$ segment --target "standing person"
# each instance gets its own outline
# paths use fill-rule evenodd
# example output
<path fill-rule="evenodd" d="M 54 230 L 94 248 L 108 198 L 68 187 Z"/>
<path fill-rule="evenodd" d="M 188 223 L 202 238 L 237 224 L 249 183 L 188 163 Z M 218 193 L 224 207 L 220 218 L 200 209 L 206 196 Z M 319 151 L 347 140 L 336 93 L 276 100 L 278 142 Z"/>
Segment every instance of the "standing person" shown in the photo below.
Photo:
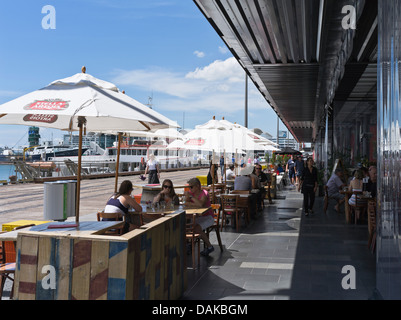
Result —
<path fill-rule="evenodd" d="M 243 155 L 241 156 L 240 165 L 241 169 L 243 167 L 245 163 L 245 159 Z"/>
<path fill-rule="evenodd" d="M 300 191 L 300 181 L 304 168 L 304 162 L 302 158 L 302 156 L 298 156 L 295 162 L 295 169 L 296 179 L 296 183 L 298 187 L 298 191 Z"/>
<path fill-rule="evenodd" d="M 117 213 L 121 214 L 121 221 L 124 216 L 125 223 L 123 229 L 123 233 L 128 232 L 129 228 L 130 220 L 128 211 L 131 206 L 136 212 L 142 212 L 142 208 L 135 200 L 131 195 L 133 188 L 131 181 L 125 179 L 121 184 L 118 192 L 115 194 L 108 200 L 104 209 L 104 213 Z"/>
<path fill-rule="evenodd" d="M 211 155 L 210 159 L 209 170 L 207 177 L 207 185 L 212 185 L 213 181 L 212 170 L 214 174 L 214 183 L 218 183 L 217 165 L 215 163 L 214 167 L 214 171 L 213 168 L 213 160 Z"/>
<path fill-rule="evenodd" d="M 307 216 L 313 213 L 313 208 L 315 200 L 315 194 L 318 186 L 317 177 L 318 176 L 316 167 L 314 167 L 314 162 L 312 157 L 307 158 L 307 165 L 303 172 L 302 177 L 301 175 L 302 191 L 304 198 L 303 204 L 305 215 Z"/>
<path fill-rule="evenodd" d="M 163 201 L 166 203 L 168 207 L 172 203 L 175 205 L 179 205 L 179 199 L 174 189 L 173 182 L 169 179 L 165 179 L 162 184 L 162 190 L 159 194 L 154 197 L 153 203 L 159 203 Z"/>
<path fill-rule="evenodd" d="M 222 155 L 220 159 L 220 167 L 222 180 L 223 182 L 224 168 L 224 156 Z"/>
<path fill-rule="evenodd" d="M 291 157 L 288 161 L 286 166 L 286 170 L 288 173 L 290 181 L 292 186 L 295 186 L 295 168 L 294 155 L 291 155 Z"/>
<path fill-rule="evenodd" d="M 192 178 L 187 182 L 189 190 L 184 192 L 185 202 L 185 206 L 197 208 L 207 208 L 211 206 L 210 196 L 206 190 L 202 190 L 200 182 L 198 178 Z M 214 251 L 214 248 L 210 242 L 209 239 L 203 230 L 204 230 L 213 225 L 214 225 L 214 216 L 213 211 L 214 210 L 210 209 L 200 217 L 196 217 L 196 225 L 194 231 L 196 233 L 198 233 L 206 245 L 206 248 L 201 253 L 202 255 L 207 256 Z"/>
<path fill-rule="evenodd" d="M 151 184 L 158 184 L 161 182 L 159 181 L 160 177 L 159 164 L 155 158 L 154 154 L 151 154 L 145 170 L 144 176 L 146 177 L 146 174 L 149 173 L 148 183 Z"/>

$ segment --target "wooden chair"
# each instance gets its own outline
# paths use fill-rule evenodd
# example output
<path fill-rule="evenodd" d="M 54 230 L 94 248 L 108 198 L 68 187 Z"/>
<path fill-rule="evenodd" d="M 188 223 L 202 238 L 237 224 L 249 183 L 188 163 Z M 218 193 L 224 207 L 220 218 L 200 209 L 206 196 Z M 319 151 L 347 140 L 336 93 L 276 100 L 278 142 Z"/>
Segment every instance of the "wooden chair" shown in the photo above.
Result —
<path fill-rule="evenodd" d="M 220 216 L 221 208 L 220 204 L 212 204 L 211 206 L 214 212 L 214 220 L 215 222 L 213 226 L 209 227 L 205 230 L 206 235 L 209 237 L 210 232 L 214 230 L 216 232 L 216 236 L 221 250 L 221 252 L 223 252 L 223 248 L 220 233 Z"/>
<path fill-rule="evenodd" d="M 2 299 L 5 282 L 8 278 L 13 283 L 10 295 L 10 299 L 14 298 L 13 297 L 14 285 L 14 280 L 16 263 L 15 261 L 13 262 L 8 262 L 0 263 L 0 300 Z M 6 260 L 7 256 L 5 253 L 5 241 L 3 241 L 2 244 L 2 252 L 3 260 Z"/>
<path fill-rule="evenodd" d="M 190 244 L 192 251 L 192 265 L 193 269 L 196 269 L 195 264 L 196 260 L 195 255 L 195 250 L 197 244 L 198 251 L 197 249 L 198 264 L 197 264 L 199 268 L 200 264 L 200 242 L 201 238 L 199 233 L 195 233 L 196 219 L 196 214 L 186 214 L 186 242 Z"/>
<path fill-rule="evenodd" d="M 376 245 L 376 201 L 369 201 L 368 204 L 368 217 L 369 233 L 368 246 L 370 249 L 372 253 L 374 253 Z"/>
<path fill-rule="evenodd" d="M 338 200 L 329 196 L 328 191 L 328 186 L 325 185 L 324 188 L 324 213 L 326 213 L 328 208 L 328 206 L 330 199 L 332 199 L 336 201 L 338 205 L 339 201 Z M 340 209 L 339 207 L 339 211 L 340 213 Z"/>
<path fill-rule="evenodd" d="M 3 247 L 3 243 L 4 242 L 0 241 L 0 264 L 4 263 Z M 0 234 L 5 232 L 0 231 Z"/>
<path fill-rule="evenodd" d="M 149 213 L 143 212 L 140 214 L 141 220 L 141 224 L 143 225 L 149 223 L 162 217 L 164 217 L 164 214 L 160 213 Z"/>
<path fill-rule="evenodd" d="M 238 208 L 239 196 L 235 194 L 223 194 L 220 196 L 221 202 L 222 222 L 221 229 L 226 226 L 226 221 L 228 217 L 231 217 L 231 222 L 233 225 L 233 218 L 237 219 L 236 220 L 236 227 L 237 233 L 239 230 L 239 210 Z"/>
<path fill-rule="evenodd" d="M 248 194 L 251 192 L 247 190 L 234 190 L 230 193 L 233 194 Z"/>
<path fill-rule="evenodd" d="M 362 195 L 362 192 L 360 191 L 355 191 L 351 194 L 354 195 L 355 195 L 355 204 L 349 204 L 350 209 L 354 214 L 354 220 L 356 225 L 357 223 L 357 222 L 361 216 L 367 209 L 367 204 L 366 200 L 364 201 L 360 201 L 362 200 L 358 197 Z"/>
<path fill-rule="evenodd" d="M 219 201 L 217 196 L 225 193 L 226 187 L 226 185 L 221 183 L 219 184 L 215 184 L 214 187 L 211 185 L 206 188 L 204 188 L 205 190 L 207 189 L 209 193 L 209 197 L 211 201 L 213 204 L 217 204 L 218 202 Z"/>
<path fill-rule="evenodd" d="M 106 213 L 102 211 L 101 212 L 97 212 L 97 221 L 105 221 L 102 219 L 107 219 L 109 221 L 117 221 L 122 220 L 122 215 L 119 213 Z M 112 229 L 105 232 L 106 235 L 122 235 L 123 233 L 123 226 L 122 226 L 115 229 Z"/>
<path fill-rule="evenodd" d="M 2 298 L 5 282 L 7 278 L 13 283 L 10 295 L 10 299 L 14 298 L 13 297 L 14 287 L 14 281 L 16 262 L 16 252 L 15 245 L 14 241 L 2 241 L 0 247 L 1 252 L 0 271 L 0 299 Z M 14 228 L 13 231 L 29 227 L 34 226 L 34 224 L 27 224 L 29 225 L 24 225 Z"/>
<path fill-rule="evenodd" d="M 248 198 L 245 198 L 239 197 L 238 204 L 238 208 L 240 212 L 244 212 L 246 222 L 249 223 L 250 219 L 250 213 L 251 209 L 249 203 Z M 230 193 L 232 194 L 250 194 L 250 191 L 246 190 L 235 190 Z M 254 203 L 255 209 L 256 211 L 256 203 Z"/>

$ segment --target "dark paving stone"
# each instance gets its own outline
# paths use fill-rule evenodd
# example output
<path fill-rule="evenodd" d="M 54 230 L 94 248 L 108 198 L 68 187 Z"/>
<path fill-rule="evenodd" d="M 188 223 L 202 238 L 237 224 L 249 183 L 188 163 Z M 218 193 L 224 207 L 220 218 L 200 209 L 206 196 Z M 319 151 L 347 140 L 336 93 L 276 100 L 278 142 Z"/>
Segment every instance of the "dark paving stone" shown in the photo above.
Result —
<path fill-rule="evenodd" d="M 256 220 L 252 220 L 248 226 L 242 227 L 239 234 L 235 229 L 228 227 L 221 233 L 225 249 L 222 254 L 215 244 L 216 250 L 207 258 L 201 257 L 201 266 L 199 270 L 188 270 L 188 288 L 183 299 L 194 300 L 323 300 L 366 300 L 372 297 L 374 293 L 376 275 L 375 264 L 375 255 L 370 252 L 367 247 L 368 234 L 366 225 L 347 225 L 343 214 L 338 214 L 330 206 L 327 214 L 323 214 L 323 198 L 317 198 L 315 204 L 315 214 L 307 217 L 301 216 L 296 201 L 302 206 L 301 197 L 294 190 L 280 191 L 281 199 L 270 205 L 266 204 L 264 211 Z M 353 265 L 356 270 L 356 290 L 344 290 L 340 284 L 344 276 L 341 272 L 344 265 Z M 290 208 L 278 209 L 278 206 L 285 208 L 286 198 L 290 199 Z M 258 267 L 252 268 L 242 266 L 256 263 Z M 297 223 L 288 223 L 292 219 L 298 219 Z M 218 243 L 212 234 L 212 243 Z M 269 268 L 269 262 L 274 266 Z"/>

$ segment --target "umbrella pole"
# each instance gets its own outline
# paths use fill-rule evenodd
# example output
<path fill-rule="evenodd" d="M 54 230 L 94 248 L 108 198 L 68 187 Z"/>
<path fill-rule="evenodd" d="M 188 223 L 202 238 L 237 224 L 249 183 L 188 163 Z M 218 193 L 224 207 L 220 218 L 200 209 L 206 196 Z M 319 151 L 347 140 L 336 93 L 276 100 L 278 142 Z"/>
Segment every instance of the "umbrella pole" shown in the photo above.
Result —
<path fill-rule="evenodd" d="M 225 150 L 224 151 L 224 159 L 225 157 L 224 162 L 224 170 L 223 172 L 225 184 L 227 182 L 226 177 L 226 162 L 227 162 Z"/>
<path fill-rule="evenodd" d="M 115 186 L 114 193 L 117 193 L 118 183 L 119 167 L 120 157 L 120 153 L 121 143 L 122 133 L 119 133 L 118 136 L 118 140 L 117 157 L 116 163 L 115 178 Z"/>
<path fill-rule="evenodd" d="M 76 199 L 76 223 L 79 223 L 79 219 L 80 201 L 80 192 L 81 176 L 81 172 L 82 162 L 81 164 L 82 156 L 82 142 L 83 130 L 83 126 L 86 121 L 87 120 L 83 117 L 78 117 L 79 137 L 79 141 L 78 162 L 77 182 Z"/>
<path fill-rule="evenodd" d="M 215 194 L 214 190 L 215 178 L 215 173 L 214 175 L 215 170 L 213 169 L 215 169 L 214 158 L 215 156 L 214 151 L 213 149 L 212 156 L 212 191 L 213 197 L 212 201 L 214 201 L 211 203 L 215 203 Z"/>

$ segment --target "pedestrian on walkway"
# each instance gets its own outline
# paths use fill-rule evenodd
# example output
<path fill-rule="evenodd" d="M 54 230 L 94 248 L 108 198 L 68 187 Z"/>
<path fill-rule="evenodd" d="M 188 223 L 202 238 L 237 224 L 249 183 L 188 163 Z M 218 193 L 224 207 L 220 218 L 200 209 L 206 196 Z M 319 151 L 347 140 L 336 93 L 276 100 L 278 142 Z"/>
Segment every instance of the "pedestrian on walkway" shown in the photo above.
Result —
<path fill-rule="evenodd" d="M 214 183 L 218 183 L 218 173 L 217 175 L 218 168 L 217 164 L 213 164 L 213 160 L 211 155 L 209 161 L 209 171 L 207 177 L 207 185 L 211 185 Z M 212 175 L 213 173 L 213 177 Z M 214 178 L 214 182 L 213 180 Z"/>
<path fill-rule="evenodd" d="M 296 184 L 298 188 L 298 191 L 300 191 L 300 186 L 301 182 L 300 181 L 304 168 L 304 162 L 302 158 L 302 156 L 298 156 L 295 162 L 295 170 L 296 180 Z"/>
<path fill-rule="evenodd" d="M 291 155 L 291 157 L 288 161 L 286 166 L 286 170 L 288 173 L 288 174 L 291 184 L 292 187 L 295 187 L 295 166 L 294 155 Z"/>
<path fill-rule="evenodd" d="M 155 154 L 151 154 L 147 163 L 147 164 L 144 175 L 146 178 L 146 174 L 149 174 L 148 183 L 151 184 L 159 184 L 160 175 L 159 164 L 154 155 Z"/>
<path fill-rule="evenodd" d="M 304 196 L 303 206 L 306 217 L 310 214 L 313 214 L 313 208 L 315 200 L 315 194 L 318 186 L 317 177 L 317 170 L 314 166 L 314 162 L 312 157 L 309 157 L 306 162 L 307 166 L 303 171 L 301 178 L 301 185 L 302 183 L 301 189 Z"/>
<path fill-rule="evenodd" d="M 220 159 L 220 167 L 222 180 L 223 182 L 224 170 L 224 162 L 225 164 L 224 160 L 224 156 L 222 155 Z"/>

